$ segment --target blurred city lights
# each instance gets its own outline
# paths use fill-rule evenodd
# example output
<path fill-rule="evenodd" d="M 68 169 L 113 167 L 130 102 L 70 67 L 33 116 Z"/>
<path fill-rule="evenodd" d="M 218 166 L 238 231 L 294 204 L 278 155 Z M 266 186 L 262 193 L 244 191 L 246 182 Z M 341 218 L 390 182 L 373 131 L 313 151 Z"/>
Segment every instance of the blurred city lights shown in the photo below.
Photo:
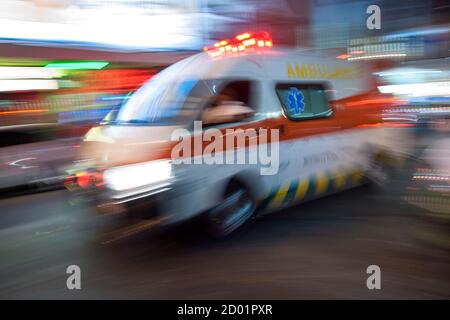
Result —
<path fill-rule="evenodd" d="M 43 79 L 48 78 L 58 78 L 64 75 L 63 71 L 59 70 L 49 70 L 44 68 L 38 67 L 0 67 L 0 79 L 34 79 L 39 78 Z"/>
<path fill-rule="evenodd" d="M 229 297 L 239 298 L 437 298 L 450 297 L 450 235 L 450 21 L 450 7 L 441 0 L 386 1 L 333 0 L 0 0 L 0 250 L 6 258 L 0 262 L 0 298 L 141 298 L 192 297 L 202 299 Z M 227 130 L 256 129 L 255 140 L 264 141 L 264 131 L 279 133 L 279 161 L 280 172 L 261 181 L 245 164 L 191 167 L 174 162 L 174 131 L 193 138 L 178 159 L 200 159 L 208 132 L 233 138 Z M 240 225 L 239 211 L 256 225 L 234 238 L 218 242 L 199 234 L 216 221 Z M 74 263 L 83 267 L 83 291 L 65 290 L 65 266 Z M 377 263 L 383 268 L 383 291 L 366 290 L 365 267 Z M 123 235 L 123 243 L 113 247 L 103 241 L 104 231 L 90 225 L 91 220 L 102 227 L 132 226 L 106 233 Z M 374 3 L 381 8 L 380 29 L 369 29 L 367 8 Z M 218 146 L 203 155 L 212 157 L 224 153 L 239 157 L 238 146 L 229 149 L 217 137 Z M 194 225 L 194 245 L 185 240 L 182 219 Z M 283 211 L 259 222 L 266 205 Z M 211 111 L 210 120 L 196 135 L 195 122 Z M 245 147 L 260 147 L 244 134 Z M 151 235 L 126 240 L 137 231 Z M 287 207 L 300 197 L 308 203 Z M 335 195 L 330 193 L 349 187 L 354 189 Z M 161 222 L 162 233 L 150 234 Z"/>
<path fill-rule="evenodd" d="M 109 64 L 108 62 L 96 61 L 69 61 L 67 62 L 53 62 L 46 65 L 45 68 L 55 68 L 59 69 L 78 70 L 97 70 L 102 69 L 108 65 Z"/>
<path fill-rule="evenodd" d="M 55 80 L 45 80 L 23 79 L 16 79 L 12 80 L 0 80 L 0 92 L 17 91 L 23 91 L 44 90 L 54 90 L 58 89 L 58 82 Z"/>
<path fill-rule="evenodd" d="M 381 93 L 390 93 L 400 95 L 423 96 L 450 96 L 450 82 L 429 82 L 425 83 L 403 84 L 392 85 L 380 86 L 378 87 Z"/>

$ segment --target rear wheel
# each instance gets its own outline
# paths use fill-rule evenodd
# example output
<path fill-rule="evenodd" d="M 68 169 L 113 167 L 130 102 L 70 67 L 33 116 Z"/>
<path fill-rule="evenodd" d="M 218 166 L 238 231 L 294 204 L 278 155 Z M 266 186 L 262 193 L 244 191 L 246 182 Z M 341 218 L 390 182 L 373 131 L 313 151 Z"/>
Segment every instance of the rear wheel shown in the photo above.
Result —
<path fill-rule="evenodd" d="M 375 156 L 371 159 L 371 163 L 369 169 L 367 173 L 367 177 L 371 185 L 377 189 L 383 189 L 390 185 L 394 179 L 397 171 L 394 159 L 386 155 L 380 154 Z"/>
<path fill-rule="evenodd" d="M 252 216 L 255 211 L 255 204 L 253 199 L 245 186 L 239 183 L 234 182 L 229 185 L 225 194 L 223 202 L 218 205 L 208 213 L 208 230 L 210 234 L 216 237 L 223 237 L 232 233 L 245 224 Z"/>

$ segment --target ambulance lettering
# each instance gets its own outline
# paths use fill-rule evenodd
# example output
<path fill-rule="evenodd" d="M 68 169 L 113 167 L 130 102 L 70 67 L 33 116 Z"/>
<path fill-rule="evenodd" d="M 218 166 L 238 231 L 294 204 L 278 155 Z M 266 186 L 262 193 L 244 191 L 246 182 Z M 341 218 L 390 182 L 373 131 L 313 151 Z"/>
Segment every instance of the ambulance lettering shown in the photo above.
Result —
<path fill-rule="evenodd" d="M 295 64 L 287 63 L 287 74 L 289 78 L 304 79 L 306 78 L 311 79 L 351 79 L 356 78 L 357 74 L 356 70 L 351 67 L 346 67 L 336 66 L 330 67 L 329 65 L 321 64 Z"/>
<path fill-rule="evenodd" d="M 339 157 L 333 152 L 324 152 L 319 154 L 315 154 L 308 156 L 304 157 L 303 166 L 304 167 L 311 165 L 324 164 L 331 162 L 335 162 L 339 160 Z"/>

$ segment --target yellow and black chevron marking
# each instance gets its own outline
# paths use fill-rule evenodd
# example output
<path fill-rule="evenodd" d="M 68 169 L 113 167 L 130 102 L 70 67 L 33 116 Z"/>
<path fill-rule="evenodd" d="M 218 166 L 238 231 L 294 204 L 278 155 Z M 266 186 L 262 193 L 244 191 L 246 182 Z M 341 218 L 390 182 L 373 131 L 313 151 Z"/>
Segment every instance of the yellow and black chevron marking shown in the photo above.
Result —
<path fill-rule="evenodd" d="M 312 176 L 298 179 L 294 179 L 285 183 L 280 186 L 275 188 L 262 200 L 260 205 L 261 209 L 272 209 L 279 208 L 298 202 L 310 200 L 321 196 L 339 191 L 362 183 L 364 176 L 362 170 L 347 171 L 341 170 L 343 171 L 327 171 L 318 173 Z"/>

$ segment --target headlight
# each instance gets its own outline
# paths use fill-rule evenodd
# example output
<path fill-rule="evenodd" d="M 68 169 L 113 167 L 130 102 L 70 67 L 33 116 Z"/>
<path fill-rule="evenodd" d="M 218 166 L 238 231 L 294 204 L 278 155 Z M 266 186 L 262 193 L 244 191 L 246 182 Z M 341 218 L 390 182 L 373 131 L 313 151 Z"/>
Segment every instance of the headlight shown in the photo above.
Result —
<path fill-rule="evenodd" d="M 169 161 L 152 161 L 148 162 L 117 167 L 107 169 L 104 173 L 104 180 L 107 186 L 111 189 L 118 191 L 126 190 L 162 182 L 169 180 L 172 176 L 172 168 Z"/>

